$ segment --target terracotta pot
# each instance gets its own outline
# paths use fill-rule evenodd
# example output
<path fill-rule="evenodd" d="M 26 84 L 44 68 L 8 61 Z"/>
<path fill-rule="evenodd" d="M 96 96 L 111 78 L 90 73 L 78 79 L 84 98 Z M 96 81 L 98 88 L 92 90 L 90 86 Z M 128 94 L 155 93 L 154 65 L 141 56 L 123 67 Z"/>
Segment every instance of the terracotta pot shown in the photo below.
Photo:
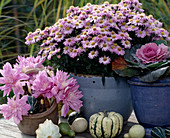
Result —
<path fill-rule="evenodd" d="M 31 135 L 35 135 L 35 132 L 37 128 L 38 128 L 40 123 L 42 123 L 47 119 L 52 120 L 53 123 L 57 125 L 58 123 L 58 109 L 56 101 L 54 101 L 51 107 L 46 111 L 41 113 L 29 115 L 27 116 L 23 116 L 23 120 L 21 121 L 20 122 L 18 125 L 19 130 L 23 133 L 26 134 Z"/>

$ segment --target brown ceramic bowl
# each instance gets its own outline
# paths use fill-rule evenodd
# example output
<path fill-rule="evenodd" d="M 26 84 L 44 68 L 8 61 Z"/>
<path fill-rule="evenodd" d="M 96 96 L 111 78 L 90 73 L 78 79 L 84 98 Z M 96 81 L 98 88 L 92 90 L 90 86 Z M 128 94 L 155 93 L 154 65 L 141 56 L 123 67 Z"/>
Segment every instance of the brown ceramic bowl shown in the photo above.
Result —
<path fill-rule="evenodd" d="M 23 133 L 26 134 L 31 135 L 35 135 L 35 132 L 37 128 L 38 128 L 40 123 L 42 123 L 47 119 L 52 120 L 53 123 L 57 125 L 58 123 L 58 107 L 56 102 L 55 99 L 51 107 L 46 111 L 41 113 L 28 115 L 29 116 L 23 116 L 23 118 L 18 125 L 19 130 Z"/>

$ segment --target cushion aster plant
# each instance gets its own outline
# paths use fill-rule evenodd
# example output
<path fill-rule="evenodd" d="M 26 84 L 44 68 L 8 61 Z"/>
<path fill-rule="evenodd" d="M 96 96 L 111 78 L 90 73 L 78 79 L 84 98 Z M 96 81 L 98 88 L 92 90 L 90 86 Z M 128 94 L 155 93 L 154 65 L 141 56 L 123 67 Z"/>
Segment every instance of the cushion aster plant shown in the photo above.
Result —
<path fill-rule="evenodd" d="M 49 63 L 57 64 L 59 68 L 65 71 L 70 72 L 85 74 L 108 76 L 113 76 L 115 75 L 112 70 L 112 62 L 115 58 L 124 56 L 127 50 L 131 49 L 134 45 L 139 44 L 145 44 L 157 40 L 162 39 L 169 40 L 169 32 L 162 28 L 162 23 L 155 19 L 154 19 L 152 15 L 147 16 L 142 8 L 142 4 L 137 1 L 139 0 L 123 0 L 118 4 L 109 4 L 109 2 L 104 2 L 104 4 L 98 5 L 93 5 L 89 3 L 82 8 L 76 7 L 71 6 L 67 11 L 67 17 L 58 20 L 54 25 L 47 27 L 43 30 L 38 29 L 34 32 L 30 32 L 26 38 L 26 45 L 36 44 L 40 44 L 40 49 L 39 54 L 41 54 L 43 58 L 47 58 L 47 60 L 51 60 Z"/>
<path fill-rule="evenodd" d="M 7 104 L 0 105 L 0 113 L 2 113 L 5 119 L 10 119 L 12 116 L 14 119 L 14 121 L 17 125 L 22 120 L 22 116 L 25 115 L 39 113 L 47 110 L 55 99 L 57 103 L 62 102 L 63 106 L 61 110 L 61 115 L 65 117 L 70 107 L 71 108 L 79 112 L 83 102 L 79 99 L 84 95 L 78 90 L 79 86 L 77 83 L 76 79 L 71 78 L 68 74 L 60 70 L 56 70 L 56 74 L 52 71 L 50 67 L 43 66 L 44 59 L 39 56 L 35 57 L 32 56 L 27 58 L 19 56 L 16 63 L 13 68 L 10 63 L 6 63 L 3 67 L 3 70 L 0 70 L 2 77 L 0 77 L 0 84 L 4 84 L 0 88 L 0 90 L 4 91 L 4 96 L 8 96 L 11 91 L 12 89 L 14 93 L 14 97 L 10 99 L 9 96 Z"/>

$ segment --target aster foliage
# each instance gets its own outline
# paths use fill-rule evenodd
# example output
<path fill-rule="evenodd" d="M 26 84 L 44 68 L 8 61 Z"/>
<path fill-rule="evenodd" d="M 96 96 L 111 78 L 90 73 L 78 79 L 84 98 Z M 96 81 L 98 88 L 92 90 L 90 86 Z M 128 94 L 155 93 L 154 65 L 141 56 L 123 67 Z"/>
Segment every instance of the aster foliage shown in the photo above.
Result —
<path fill-rule="evenodd" d="M 63 106 L 61 110 L 61 116 L 65 116 L 70 108 L 79 112 L 83 102 L 79 99 L 84 95 L 78 90 L 79 86 L 76 80 L 72 78 L 66 73 L 57 69 L 56 74 L 50 70 L 53 68 L 43 66 L 44 59 L 39 56 L 35 57 L 32 56 L 27 58 L 19 56 L 16 63 L 13 68 L 9 62 L 4 65 L 3 70 L 0 70 L 2 77 L 0 77 L 0 84 L 2 84 L 0 90 L 4 91 L 3 97 L 7 95 L 13 90 L 15 97 L 10 99 L 8 96 L 8 102 L 7 104 L 0 105 L 0 111 L 6 119 L 14 118 L 14 121 L 17 125 L 22 119 L 22 115 L 27 115 L 33 113 L 40 113 L 47 110 L 55 99 L 57 103 L 62 102 Z"/>
<path fill-rule="evenodd" d="M 93 5 L 89 3 L 85 6 L 81 8 L 71 6 L 69 10 L 67 10 L 67 17 L 59 20 L 53 25 L 42 30 L 38 29 L 34 32 L 30 32 L 26 38 L 26 44 L 28 45 L 40 42 L 40 50 L 39 54 L 42 54 L 42 58 L 46 58 L 49 60 L 56 61 L 56 64 L 62 69 L 66 71 L 78 73 L 89 74 L 95 74 L 99 75 L 104 74 L 110 76 L 114 75 L 111 71 L 111 61 L 117 57 L 125 55 L 126 49 L 130 49 L 132 47 L 137 44 L 144 44 L 155 40 L 164 39 L 169 39 L 168 35 L 168 31 L 162 28 L 162 23 L 155 19 L 154 19 L 152 15 L 147 16 L 142 8 L 142 4 L 138 2 L 138 0 L 123 0 L 118 4 L 110 4 L 106 2 L 100 5 Z"/>

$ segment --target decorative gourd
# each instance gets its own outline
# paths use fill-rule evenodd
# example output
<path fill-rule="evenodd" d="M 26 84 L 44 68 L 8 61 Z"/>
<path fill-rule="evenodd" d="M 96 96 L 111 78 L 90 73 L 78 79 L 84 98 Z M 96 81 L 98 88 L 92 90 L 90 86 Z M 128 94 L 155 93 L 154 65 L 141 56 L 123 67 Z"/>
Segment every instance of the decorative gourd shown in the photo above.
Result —
<path fill-rule="evenodd" d="M 71 128 L 74 132 L 78 133 L 82 133 L 83 132 L 87 129 L 88 125 L 88 123 L 86 119 L 81 117 L 77 118 L 73 121 L 73 122 L 71 126 Z"/>
<path fill-rule="evenodd" d="M 165 129 L 165 133 L 167 137 L 170 137 L 170 127 L 166 127 Z"/>
<path fill-rule="evenodd" d="M 54 123 L 50 120 L 46 119 L 47 120 L 43 123 L 38 125 L 40 126 L 39 127 L 36 131 L 36 135 L 37 137 L 35 138 L 60 138 L 61 136 L 61 134 L 59 132 L 59 127 L 57 125 L 53 124 Z"/>
<path fill-rule="evenodd" d="M 72 125 L 73 122 L 76 118 L 81 117 L 80 113 L 75 111 L 74 111 L 70 113 L 67 120 L 68 120 L 69 125 Z"/>
<path fill-rule="evenodd" d="M 154 138 L 166 138 L 165 130 L 163 128 L 159 127 L 154 127 L 153 129 L 152 127 L 151 133 L 151 137 Z"/>
<path fill-rule="evenodd" d="M 129 134 L 127 133 L 125 133 L 124 136 L 124 138 L 130 138 Z"/>
<path fill-rule="evenodd" d="M 130 138 L 143 138 L 145 135 L 145 130 L 143 126 L 139 125 L 133 125 L 129 130 L 129 134 Z"/>
<path fill-rule="evenodd" d="M 71 129 L 68 123 L 66 122 L 61 122 L 59 125 L 60 132 L 62 135 L 66 135 L 70 137 L 74 137 L 75 136 L 75 132 L 71 130 Z"/>
<path fill-rule="evenodd" d="M 112 138 L 117 136 L 121 133 L 123 125 L 123 119 L 122 115 L 118 114 L 120 113 L 110 112 L 105 113 L 107 112 L 102 113 L 104 112 L 100 112 L 95 114 L 94 114 L 90 117 L 89 122 L 89 130 L 92 136 L 96 138 Z"/>

